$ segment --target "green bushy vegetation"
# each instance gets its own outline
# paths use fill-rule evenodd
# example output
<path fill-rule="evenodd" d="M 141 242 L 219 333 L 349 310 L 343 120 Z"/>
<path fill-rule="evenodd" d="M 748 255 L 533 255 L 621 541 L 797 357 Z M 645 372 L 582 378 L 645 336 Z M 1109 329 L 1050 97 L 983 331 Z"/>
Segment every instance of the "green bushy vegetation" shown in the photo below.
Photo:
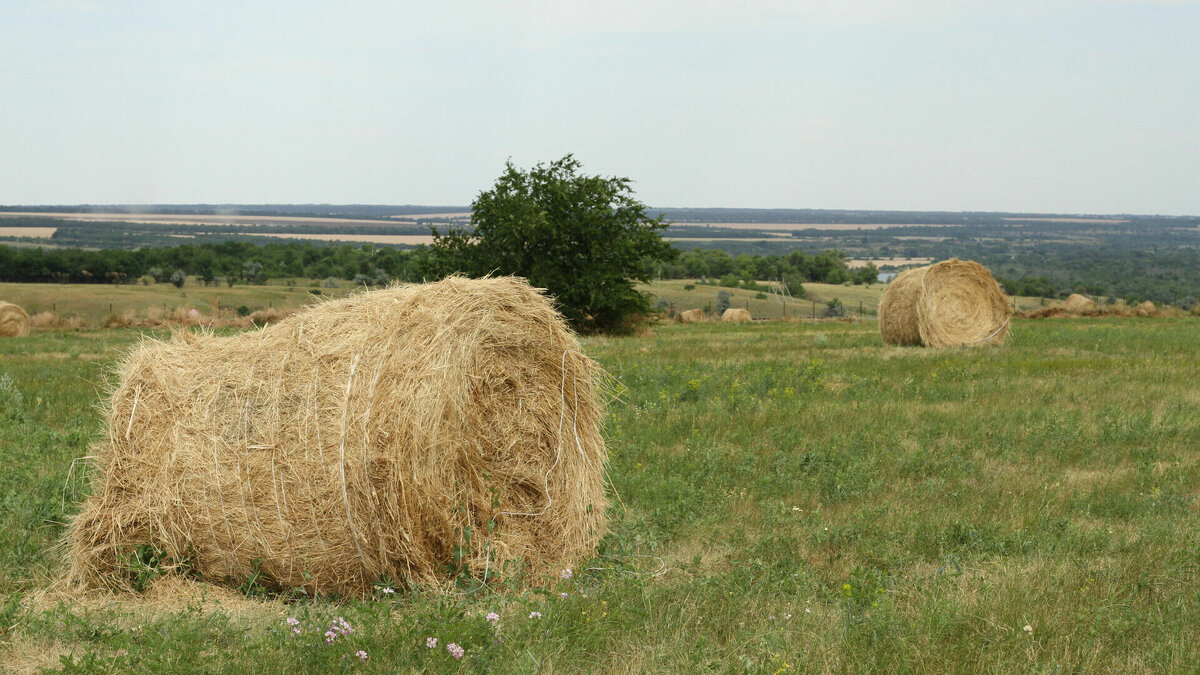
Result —
<path fill-rule="evenodd" d="M 830 672 L 964 671 L 1025 672 L 1188 672 L 1200 659 L 1200 461 L 1195 319 L 1017 321 L 1007 345 L 993 349 L 935 351 L 881 346 L 874 323 L 663 325 L 644 338 L 586 338 L 585 347 L 614 377 L 617 389 L 606 429 L 614 490 L 613 529 L 594 560 L 540 592 L 468 587 L 459 595 L 439 596 L 381 585 L 373 600 L 300 600 L 256 606 L 259 590 L 245 587 L 246 605 L 147 609 L 131 604 L 30 606 L 24 600 L 51 580 L 62 524 L 85 494 L 85 465 L 74 462 L 102 432 L 96 404 L 106 365 L 138 336 L 128 331 L 49 333 L 0 342 L 0 442 L 7 466 L 0 474 L 0 670 L 42 666 L 73 672 L 179 671 L 372 672 Z M 326 645 L 324 632 L 341 616 L 354 629 Z M 444 649 L 452 641 L 466 650 L 460 661 Z"/>

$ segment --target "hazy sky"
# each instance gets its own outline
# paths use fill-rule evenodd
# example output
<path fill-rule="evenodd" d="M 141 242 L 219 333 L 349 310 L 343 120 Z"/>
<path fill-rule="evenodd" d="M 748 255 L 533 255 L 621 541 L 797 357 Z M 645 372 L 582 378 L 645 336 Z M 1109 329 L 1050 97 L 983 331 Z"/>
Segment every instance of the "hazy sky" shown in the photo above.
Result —
<path fill-rule="evenodd" d="M 508 157 L 521 167 L 575 153 L 587 172 L 631 176 L 641 200 L 655 206 L 696 206 L 1164 213 L 1200 215 L 1200 1 L 1119 2 L 1102 0 L 907 1 L 865 0 L 730 2 L 609 1 L 239 2 L 202 1 L 89 2 L 5 0 L 0 9 L 0 203 L 288 202 L 466 204 L 499 175 Z"/>

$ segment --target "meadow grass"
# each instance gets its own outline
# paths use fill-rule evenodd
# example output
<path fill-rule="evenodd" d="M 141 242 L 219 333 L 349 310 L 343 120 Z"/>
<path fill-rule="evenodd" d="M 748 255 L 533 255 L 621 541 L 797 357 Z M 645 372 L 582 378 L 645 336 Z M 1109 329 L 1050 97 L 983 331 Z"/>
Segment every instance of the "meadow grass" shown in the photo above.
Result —
<path fill-rule="evenodd" d="M 887 288 L 885 284 L 864 285 L 804 283 L 805 297 L 782 302 L 778 297 L 768 294 L 762 299 L 757 298 L 759 292 L 743 289 L 698 284 L 695 280 L 661 280 L 639 285 L 639 290 L 651 293 L 658 300 L 666 301 L 677 313 L 694 308 L 706 308 L 714 305 L 719 291 L 729 291 L 731 298 L 731 306 L 748 309 L 754 318 L 769 319 L 783 318 L 785 310 L 788 318 L 805 318 L 822 317 L 827 303 L 832 300 L 840 300 L 849 316 L 876 317 L 880 299 Z M 1018 296 L 1012 298 L 1019 310 L 1033 309 L 1051 303 L 1040 298 Z"/>
<path fill-rule="evenodd" d="M 297 280 L 279 279 L 267 284 L 256 285 L 236 284 L 232 288 L 220 283 L 205 287 L 193 277 L 189 277 L 187 283 L 180 289 L 169 283 L 108 285 L 102 284 L 10 283 L 0 281 L 0 299 L 22 306 L 30 314 L 54 311 L 61 317 L 77 317 L 85 326 L 100 326 L 109 316 L 130 313 L 139 320 L 149 317 L 159 318 L 178 309 L 196 309 L 206 316 L 212 316 L 219 306 L 224 317 L 232 317 L 239 306 L 244 306 L 251 311 L 272 307 L 276 309 L 297 309 L 326 297 L 341 297 L 355 290 L 354 285 L 347 281 L 339 282 L 339 288 L 324 288 L 312 280 L 302 279 Z"/>
<path fill-rule="evenodd" d="M 106 365 L 139 335 L 132 331 L 81 331 L 0 342 L 0 648 L 0 670 L 61 669 L 70 672 L 396 672 L 1014 672 L 1047 671 L 1191 672 L 1200 660 L 1200 393 L 1196 319 L 1015 320 L 1009 343 L 999 348 L 936 351 L 882 346 L 873 322 L 662 326 L 639 338 L 586 338 L 585 347 L 615 378 L 606 432 L 615 491 L 612 530 L 593 561 L 540 591 L 469 587 L 450 597 L 399 588 L 370 600 L 268 598 L 253 582 L 237 593 L 169 605 L 151 600 L 90 603 L 34 601 L 54 575 L 63 523 L 87 492 L 82 464 L 71 465 L 102 432 L 97 404 Z M 324 630 L 340 615 L 355 629 L 326 646 Z M 466 649 L 460 661 L 445 651 L 451 641 Z M 284 619 L 299 620 L 299 636 Z"/>

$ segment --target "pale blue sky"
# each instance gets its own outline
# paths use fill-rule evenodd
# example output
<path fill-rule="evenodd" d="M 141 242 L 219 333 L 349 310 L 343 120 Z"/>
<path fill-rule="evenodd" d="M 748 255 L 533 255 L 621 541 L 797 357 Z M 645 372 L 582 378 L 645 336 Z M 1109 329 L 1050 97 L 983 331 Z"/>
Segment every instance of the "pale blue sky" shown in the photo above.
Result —
<path fill-rule="evenodd" d="M 1200 3 L 1091 0 L 760 2 L 581 2 L 502 2 L 3 2 L 0 12 L 0 203 L 293 202 L 466 204 L 499 174 L 507 157 L 522 166 L 574 152 L 589 172 L 630 176 L 642 200 L 655 206 L 695 206 L 1163 213 L 1200 215 Z"/>

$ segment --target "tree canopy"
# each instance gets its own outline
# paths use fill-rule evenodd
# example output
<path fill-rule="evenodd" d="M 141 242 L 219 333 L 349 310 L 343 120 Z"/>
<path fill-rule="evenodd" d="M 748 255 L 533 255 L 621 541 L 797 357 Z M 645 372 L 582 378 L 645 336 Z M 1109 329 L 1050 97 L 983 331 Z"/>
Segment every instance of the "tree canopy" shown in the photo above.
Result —
<path fill-rule="evenodd" d="M 581 174 L 581 163 L 569 154 L 561 159 L 523 171 L 507 161 L 505 170 L 490 189 L 480 192 L 472 204 L 473 233 L 453 230 L 444 235 L 436 234 L 431 250 L 445 272 L 459 272 L 473 277 L 494 274 L 523 276 L 555 297 L 564 316 L 581 332 L 619 332 L 628 328 L 636 317 L 649 313 L 650 298 L 636 289 L 636 282 L 649 280 L 646 261 L 671 261 L 678 254 L 661 236 L 668 225 L 660 218 L 649 218 L 645 205 L 634 197 L 629 178 Z"/>

